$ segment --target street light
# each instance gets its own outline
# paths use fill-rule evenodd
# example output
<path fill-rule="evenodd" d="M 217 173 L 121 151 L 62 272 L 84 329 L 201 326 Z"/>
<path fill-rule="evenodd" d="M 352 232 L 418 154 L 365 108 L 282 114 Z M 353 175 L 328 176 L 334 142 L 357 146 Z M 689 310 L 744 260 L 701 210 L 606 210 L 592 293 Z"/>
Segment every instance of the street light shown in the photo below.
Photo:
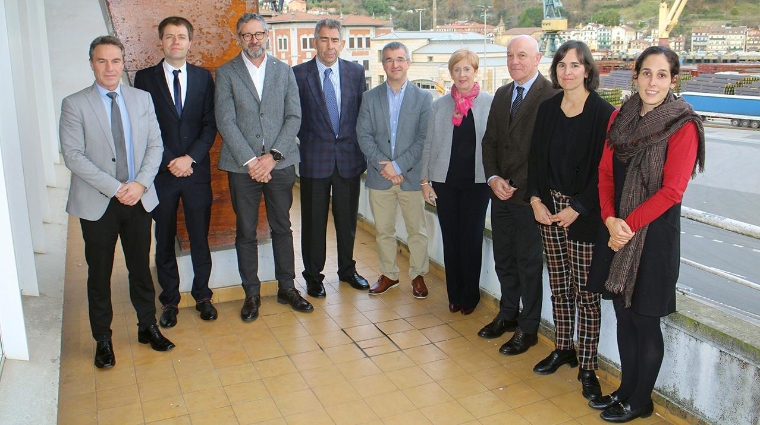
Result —
<path fill-rule="evenodd" d="M 483 77 L 483 88 L 486 89 L 487 69 L 487 62 L 486 64 L 487 56 L 487 20 L 488 10 L 493 7 L 489 5 L 476 5 L 482 9 L 482 15 L 484 18 L 484 53 L 483 57 L 484 67 L 483 65 L 484 70 Z M 493 92 L 493 86 L 491 91 Z"/>
<path fill-rule="evenodd" d="M 422 29 L 421 27 L 422 25 L 422 12 L 426 11 L 425 7 L 420 9 L 414 9 L 416 10 L 414 11 L 419 13 L 419 30 L 421 33 Z"/>

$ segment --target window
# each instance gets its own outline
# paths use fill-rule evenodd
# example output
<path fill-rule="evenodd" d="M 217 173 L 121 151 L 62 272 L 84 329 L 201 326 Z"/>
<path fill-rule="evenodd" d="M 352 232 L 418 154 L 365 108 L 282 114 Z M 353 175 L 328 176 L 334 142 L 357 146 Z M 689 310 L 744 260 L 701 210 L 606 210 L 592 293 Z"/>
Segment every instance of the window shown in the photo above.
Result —
<path fill-rule="evenodd" d="M 365 71 L 368 71 L 369 69 L 369 61 L 367 60 L 363 60 L 363 64 Z"/>
<path fill-rule="evenodd" d="M 308 38 L 306 37 L 302 37 L 301 40 L 301 48 L 302 50 L 306 50 L 308 47 Z"/>
<path fill-rule="evenodd" d="M 356 39 L 357 43 L 357 48 L 363 48 L 363 38 L 359 37 Z"/>
<path fill-rule="evenodd" d="M 354 43 L 355 45 L 354 39 L 355 38 L 351 37 L 349 39 L 349 48 L 352 49 L 354 48 Z"/>
<path fill-rule="evenodd" d="M 365 80 L 365 91 L 368 90 L 371 84 L 371 77 L 366 77 Z"/>
<path fill-rule="evenodd" d="M 370 37 L 365 37 L 365 47 L 368 48 L 370 47 Z"/>
<path fill-rule="evenodd" d="M 433 56 L 428 56 L 427 59 L 428 62 L 433 62 Z"/>
<path fill-rule="evenodd" d="M 315 37 L 311 36 L 309 38 L 309 47 L 310 49 L 314 49 L 315 48 L 314 43 L 314 38 Z"/>
<path fill-rule="evenodd" d="M 283 51 L 289 50 L 288 49 L 288 38 L 283 36 L 277 38 L 277 40 L 278 50 Z"/>

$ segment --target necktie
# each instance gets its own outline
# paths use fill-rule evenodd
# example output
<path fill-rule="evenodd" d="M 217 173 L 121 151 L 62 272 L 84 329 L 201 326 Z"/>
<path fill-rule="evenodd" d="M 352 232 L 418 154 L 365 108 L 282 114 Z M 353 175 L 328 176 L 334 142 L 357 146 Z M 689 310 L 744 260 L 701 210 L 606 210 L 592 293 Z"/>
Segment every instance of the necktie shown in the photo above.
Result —
<path fill-rule="evenodd" d="M 514 118 L 517 112 L 518 111 L 523 100 L 523 97 L 524 87 L 518 86 L 516 87 L 517 93 L 517 95 L 514 101 L 513 101 L 510 114 L 512 119 Z"/>
<path fill-rule="evenodd" d="M 330 77 L 332 73 L 332 69 L 328 68 L 324 71 L 323 89 L 329 116 L 332 126 L 334 132 L 337 138 L 339 132 L 339 112 L 335 90 Z"/>
<path fill-rule="evenodd" d="M 122 182 L 126 182 L 129 178 L 129 174 L 127 162 L 126 144 L 120 110 L 119 106 L 116 100 L 117 94 L 116 92 L 110 92 L 106 95 L 112 99 L 111 108 L 111 127 L 116 153 L 116 179 Z"/>
<path fill-rule="evenodd" d="M 173 70 L 174 78 L 173 84 L 175 108 L 180 119 L 182 115 L 182 106 L 181 87 L 179 78 L 179 74 L 182 70 Z"/>

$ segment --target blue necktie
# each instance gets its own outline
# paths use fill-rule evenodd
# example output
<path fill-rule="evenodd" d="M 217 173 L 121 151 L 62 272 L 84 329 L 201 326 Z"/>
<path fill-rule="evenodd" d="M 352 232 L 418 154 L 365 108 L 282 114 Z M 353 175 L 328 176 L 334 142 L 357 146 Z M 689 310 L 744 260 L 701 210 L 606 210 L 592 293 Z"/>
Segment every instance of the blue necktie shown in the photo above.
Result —
<path fill-rule="evenodd" d="M 339 131 L 339 112 L 335 90 L 330 78 L 333 69 L 327 68 L 324 73 L 323 88 L 328 112 L 335 136 L 338 137 Z"/>
<path fill-rule="evenodd" d="M 175 108 L 180 119 L 182 115 L 182 106 L 181 87 L 179 78 L 179 74 L 182 70 L 173 70 L 174 78 L 173 84 Z"/>
<path fill-rule="evenodd" d="M 520 107 L 521 104 L 523 100 L 523 97 L 524 87 L 518 86 L 516 87 L 517 93 L 517 95 L 512 105 L 510 115 L 513 120 L 515 116 Z"/>

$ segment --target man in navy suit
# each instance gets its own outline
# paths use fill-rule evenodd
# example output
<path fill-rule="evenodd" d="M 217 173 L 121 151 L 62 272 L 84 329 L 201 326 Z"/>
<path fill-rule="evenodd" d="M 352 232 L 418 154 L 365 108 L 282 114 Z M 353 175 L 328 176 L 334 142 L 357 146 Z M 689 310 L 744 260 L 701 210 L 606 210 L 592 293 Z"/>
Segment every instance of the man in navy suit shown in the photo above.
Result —
<path fill-rule="evenodd" d="M 337 246 L 338 278 L 357 289 L 365 290 L 369 288 L 368 281 L 356 272 L 353 252 L 357 221 L 361 174 L 366 170 L 366 161 L 357 141 L 356 122 L 365 86 L 365 72 L 363 66 L 338 58 L 345 42 L 342 38 L 341 23 L 334 19 L 323 19 L 316 23 L 315 38 L 317 56 L 310 61 L 293 67 L 302 106 L 302 119 L 299 134 L 301 159 L 300 168 L 300 184 L 302 219 L 302 254 L 304 266 L 303 276 L 306 281 L 308 295 L 321 298 L 326 295 L 323 283 L 324 276 L 322 272 L 326 262 L 326 233 L 328 213 L 332 194 L 332 212 L 336 230 Z"/>
<path fill-rule="evenodd" d="M 209 71 L 185 62 L 193 37 L 193 27 L 187 19 L 180 17 L 168 17 L 159 24 L 158 30 L 165 59 L 156 65 L 137 72 L 134 86 L 150 93 L 154 103 L 164 145 L 164 153 L 155 183 L 160 204 L 152 211 L 155 222 L 156 248 L 155 258 L 158 280 L 162 288 L 159 298 L 164 308 L 159 322 L 162 327 L 176 326 L 180 294 L 179 289 L 180 281 L 175 252 L 178 202 L 182 199 L 186 226 L 190 241 L 194 275 L 191 293 L 196 301 L 196 307 L 202 320 L 216 320 L 217 312 L 211 301 L 213 293 L 208 287 L 212 264 L 208 240 L 212 199 L 209 152 L 217 133 L 214 112 L 214 84 Z"/>

